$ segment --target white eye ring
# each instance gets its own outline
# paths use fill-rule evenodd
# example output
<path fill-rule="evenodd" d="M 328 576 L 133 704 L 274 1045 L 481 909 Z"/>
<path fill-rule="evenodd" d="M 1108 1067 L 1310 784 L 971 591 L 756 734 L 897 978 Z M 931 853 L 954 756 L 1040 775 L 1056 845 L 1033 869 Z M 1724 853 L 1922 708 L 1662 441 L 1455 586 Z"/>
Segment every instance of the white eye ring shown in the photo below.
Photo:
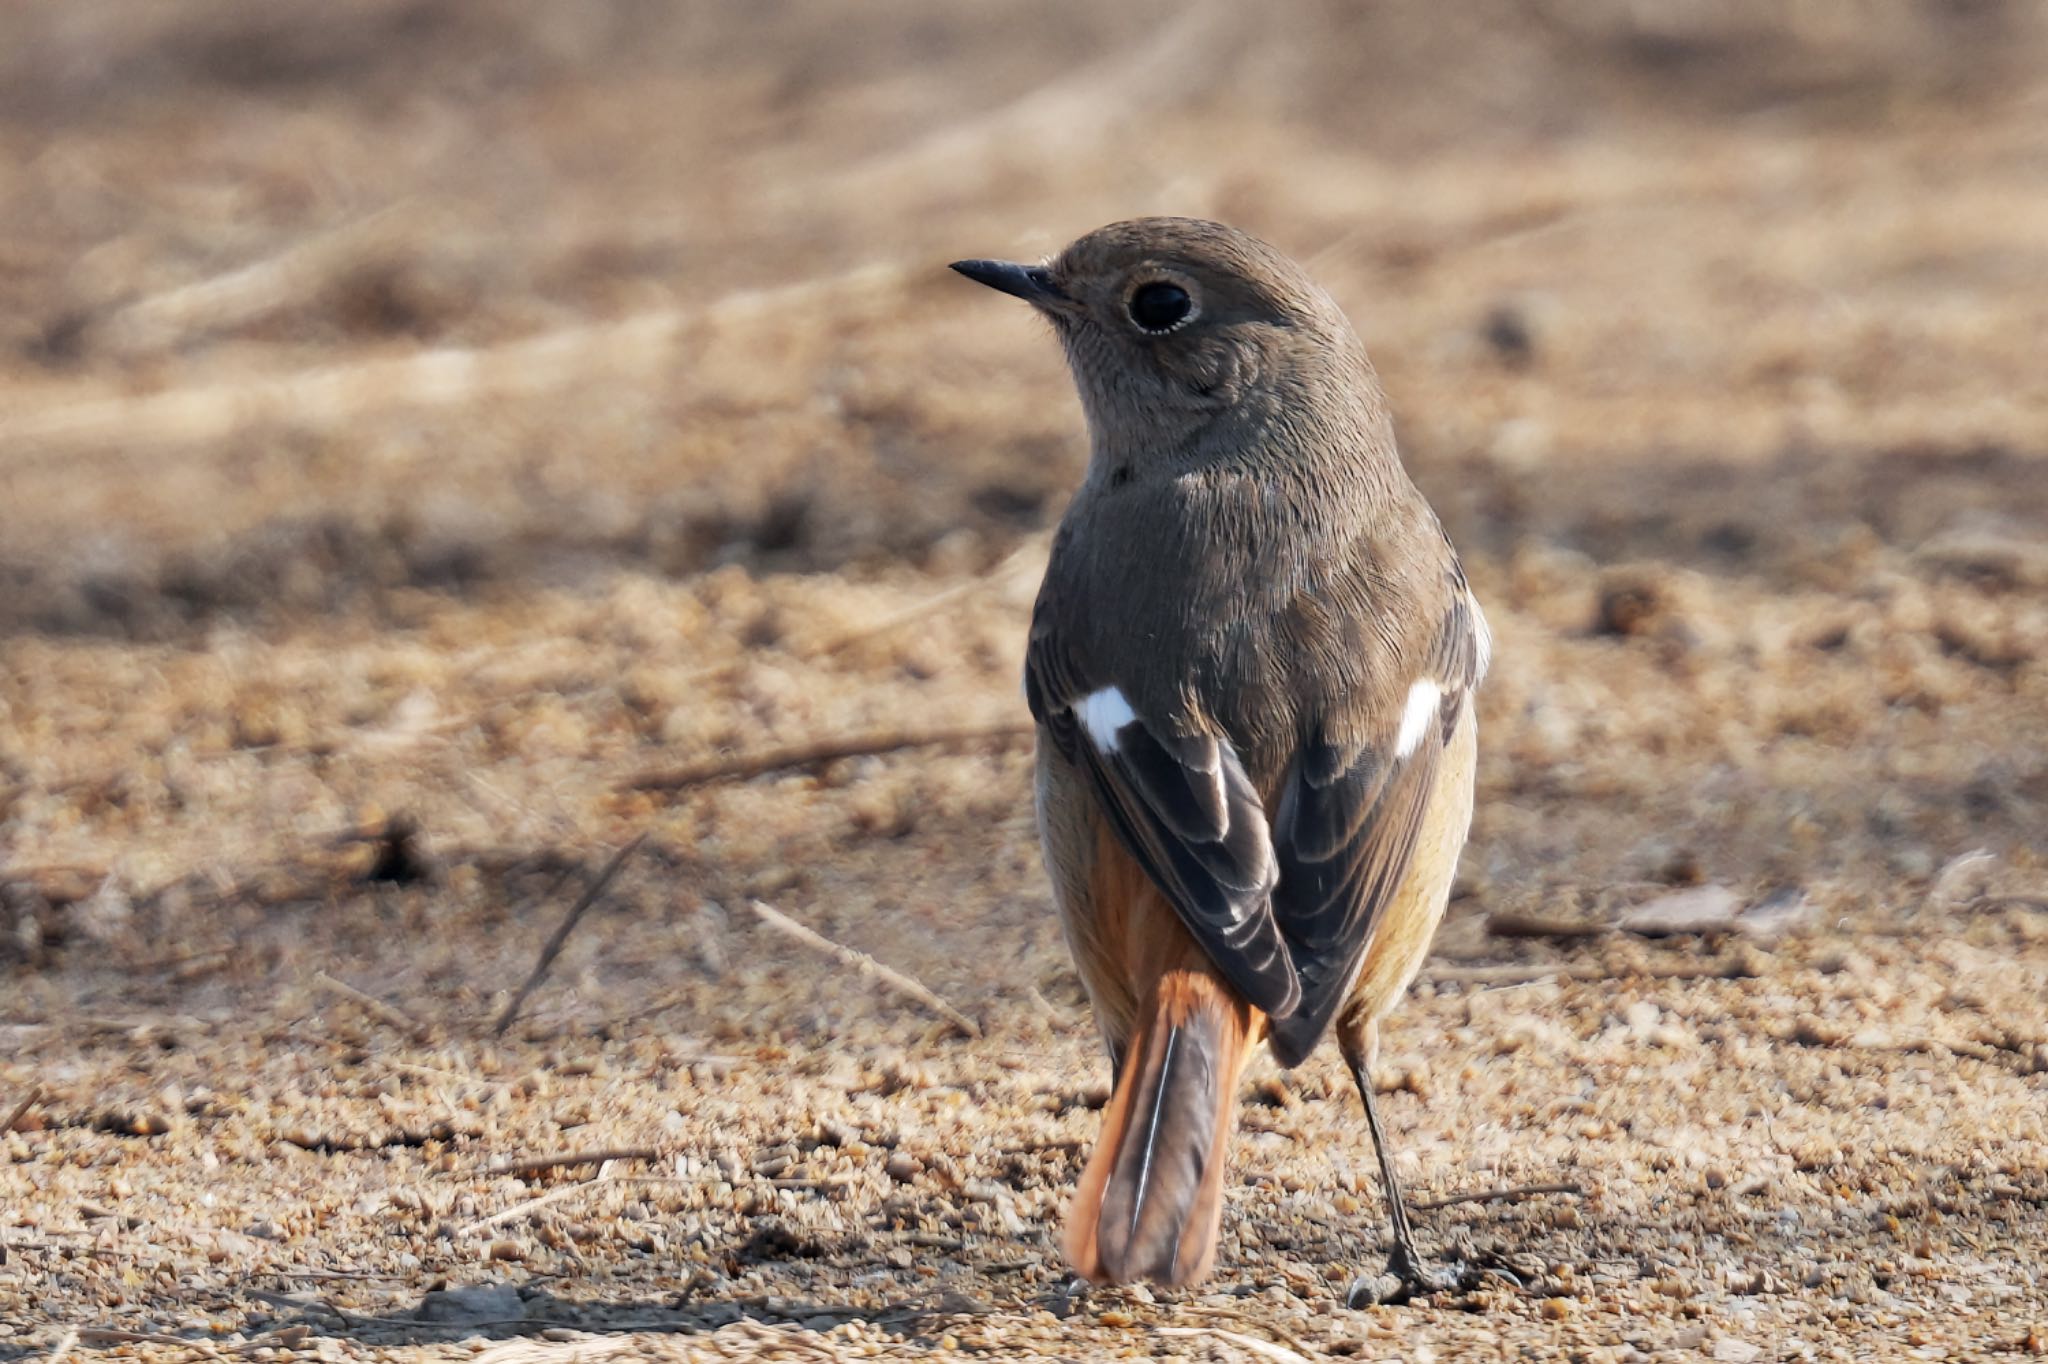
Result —
<path fill-rule="evenodd" d="M 1188 282 L 1171 275 L 1148 275 L 1135 282 L 1127 292 L 1124 302 L 1126 316 L 1142 334 L 1155 337 L 1168 335 L 1185 327 L 1202 315 L 1194 290 Z M 1157 319 L 1157 325 L 1148 324 L 1146 317 L 1148 313 Z"/>

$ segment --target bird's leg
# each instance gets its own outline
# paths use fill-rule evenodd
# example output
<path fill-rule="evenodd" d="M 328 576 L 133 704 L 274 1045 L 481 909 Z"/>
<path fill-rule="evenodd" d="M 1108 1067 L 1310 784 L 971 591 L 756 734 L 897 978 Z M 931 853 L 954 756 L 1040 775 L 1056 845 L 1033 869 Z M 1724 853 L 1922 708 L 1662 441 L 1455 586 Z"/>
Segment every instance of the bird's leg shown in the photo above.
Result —
<path fill-rule="evenodd" d="M 1413 1228 L 1396 1174 L 1385 1129 L 1377 1112 L 1369 1065 L 1374 1040 L 1370 1024 L 1339 1028 L 1340 1047 L 1363 1103 L 1390 1217 L 1393 1242 L 1386 1269 L 1378 1275 L 1361 1275 L 1351 1284 L 1346 1301 L 1352 1307 L 1404 1302 L 1414 1297 L 1461 1289 L 1472 1276 L 1462 1265 L 1452 1269 L 1432 1269 L 1425 1262 L 1416 1245 Z"/>

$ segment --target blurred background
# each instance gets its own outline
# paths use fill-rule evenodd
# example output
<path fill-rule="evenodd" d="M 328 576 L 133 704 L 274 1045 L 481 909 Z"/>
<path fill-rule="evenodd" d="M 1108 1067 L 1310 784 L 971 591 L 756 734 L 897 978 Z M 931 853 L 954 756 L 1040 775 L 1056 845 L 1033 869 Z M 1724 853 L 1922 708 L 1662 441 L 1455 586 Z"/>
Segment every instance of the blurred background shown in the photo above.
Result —
<path fill-rule="evenodd" d="M 51 1111 L 91 1127 L 109 1091 L 179 1127 L 198 1109 L 124 1068 L 139 1017 L 213 1047 L 363 1007 L 333 981 L 377 997 L 458 1070 L 666 1031 L 724 1050 L 817 1043 L 968 1059 L 918 1015 L 748 913 L 755 899 L 917 975 L 1062 1085 L 1093 1072 L 1093 1046 L 1037 865 L 1017 680 L 1031 591 L 1086 445 L 1057 347 L 1027 315 L 944 270 L 959 256 L 1038 257 L 1107 220 L 1160 212 L 1227 219 L 1306 262 L 1355 319 L 1386 383 L 1409 466 L 1461 547 L 1500 644 L 1483 706 L 1479 812 L 1433 983 L 1388 1042 L 1414 1074 L 1486 1053 L 1454 972 L 1563 962 L 1590 978 L 1680 975 L 1737 943 L 1740 981 L 1657 998 L 1737 1019 L 1736 1033 L 1825 1049 L 1910 1006 L 1913 1035 L 1979 1049 L 1999 1103 L 2041 1097 L 2048 864 L 2048 11 L 2026 0 L 1532 0 L 1519 4 L 1092 5 L 520 3 L 39 1 L 0 8 L 0 1010 Z M 578 888 L 636 833 L 648 835 L 503 1044 L 478 1042 Z M 1590 1047 L 1619 1025 L 1602 983 L 1551 994 L 1541 1015 Z M 823 1103 L 765 1069 L 771 1125 Z M 1335 1065 L 1291 1078 L 1344 1129 Z M 266 1059 L 191 1063 L 265 1094 Z M 1470 1075 L 1447 1132 L 1501 1096 Z"/>
<path fill-rule="evenodd" d="M 1501 631 L 1475 877 L 1641 878 L 1675 858 L 1717 878 L 1849 876 L 1872 893 L 1980 844 L 2010 852 L 2048 822 L 2041 661 L 2048 373 L 2033 357 L 2048 324 L 2048 21 L 2032 4 L 1655 4 L 1562 0 L 1442 17 L 1430 4 L 1064 8 L 864 7 L 856 22 L 799 5 L 542 7 L 376 0 L 311 8 L 105 2 L 9 7 L 0 36 L 0 646 L 7 650 L 0 766 L 10 864 L 112 868 L 131 897 L 195 874 L 236 876 L 375 810 L 408 816 L 450 854 L 663 828 L 723 875 L 819 830 L 807 786 L 620 807 L 611 786 L 634 768 L 907 721 L 1017 719 L 1014 680 L 1035 560 L 1084 459 L 1079 417 L 1055 349 L 1032 321 L 945 272 L 959 255 L 1042 255 L 1105 220 L 1163 211 L 1228 219 L 1307 261 L 1353 314 L 1385 377 L 1411 467 L 1465 551 Z M 969 805 L 916 761 L 840 793 L 944 825 Z M 1022 755 L 939 763 L 963 783 L 991 779 L 975 830 L 1023 817 Z M 991 591 L 820 663 L 808 653 L 942 590 L 989 577 Z"/>

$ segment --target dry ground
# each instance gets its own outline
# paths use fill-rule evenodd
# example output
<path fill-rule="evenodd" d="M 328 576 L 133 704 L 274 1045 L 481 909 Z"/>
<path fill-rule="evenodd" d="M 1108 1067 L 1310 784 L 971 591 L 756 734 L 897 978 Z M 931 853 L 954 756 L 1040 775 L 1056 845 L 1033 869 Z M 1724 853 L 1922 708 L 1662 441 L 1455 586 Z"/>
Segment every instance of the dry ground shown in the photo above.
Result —
<path fill-rule="evenodd" d="M 1212 1358 L 1992 1358 L 2048 1342 L 2048 366 L 2048 22 L 2028 3 L 1690 6 L 1556 0 L 1445 19 L 1429 5 L 973 10 L 902 0 L 859 11 L 352 0 L 311 10 L 48 0 L 0 17 L 0 1126 L 0 1355 L 301 1358 Z M 1249 1089 L 1219 1274 L 1186 1295 L 1083 1291 L 1060 1274 L 1049 1231 L 1094 1129 L 1104 1074 L 1036 865 L 1015 675 L 1042 540 L 1081 464 L 1078 416 L 1046 336 L 940 268 L 953 256 L 1041 252 L 1106 219 L 1154 210 L 1231 218 L 1315 263 L 1379 357 L 1412 468 L 1459 541 L 1497 629 L 1477 823 L 1439 958 L 1392 1027 L 1380 1076 L 1417 1197 L 1543 1183 L 1577 1190 L 1430 1211 L 1427 1240 L 1520 1275 L 1475 1297 L 1348 1313 L 1343 1284 L 1385 1251 L 1363 1125 L 1332 1057 Z M 636 776 L 794 744 L 946 728 L 981 737 L 663 791 Z M 577 892 L 636 833 L 648 835 L 504 1037 L 490 1026 Z M 768 927 L 756 901 L 915 976 L 965 1014 L 969 1029 Z M 1696 883 L 1750 908 L 1704 933 L 1650 936 L 1615 925 Z M 611 1150 L 619 1161 L 506 1172 L 522 1158 Z"/>

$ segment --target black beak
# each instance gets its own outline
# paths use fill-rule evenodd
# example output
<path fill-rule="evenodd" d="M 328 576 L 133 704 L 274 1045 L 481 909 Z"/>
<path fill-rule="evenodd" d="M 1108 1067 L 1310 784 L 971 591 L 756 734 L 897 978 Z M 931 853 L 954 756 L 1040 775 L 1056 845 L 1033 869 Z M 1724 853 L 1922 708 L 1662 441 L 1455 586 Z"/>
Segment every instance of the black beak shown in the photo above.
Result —
<path fill-rule="evenodd" d="M 1010 262 L 978 259 L 953 262 L 950 268 L 972 280 L 1004 293 L 1020 298 L 1037 306 L 1046 306 L 1065 301 L 1065 297 L 1054 284 L 1049 270 L 1042 266 L 1027 266 Z"/>

